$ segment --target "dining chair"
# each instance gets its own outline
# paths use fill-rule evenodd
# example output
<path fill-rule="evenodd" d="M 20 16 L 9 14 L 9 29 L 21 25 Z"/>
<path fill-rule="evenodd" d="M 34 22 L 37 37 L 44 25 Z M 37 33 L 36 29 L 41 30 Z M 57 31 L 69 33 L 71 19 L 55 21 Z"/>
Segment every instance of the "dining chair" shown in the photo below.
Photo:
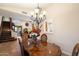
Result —
<path fill-rule="evenodd" d="M 28 34 L 29 33 L 25 32 L 23 33 L 22 34 L 22 44 L 25 46 L 29 45 L 28 44 L 28 38 L 29 40 L 28 35 Z"/>
<path fill-rule="evenodd" d="M 41 43 L 43 46 L 47 46 L 47 35 L 46 34 L 42 34 L 41 37 Z"/>
<path fill-rule="evenodd" d="M 19 46 L 20 45 L 21 54 L 23 57 L 24 53 L 24 49 L 21 41 L 18 37 Z"/>
<path fill-rule="evenodd" d="M 72 54 L 72 56 L 78 56 L 79 50 L 79 43 L 77 43 L 73 49 Z"/>
<path fill-rule="evenodd" d="M 41 42 L 47 42 L 47 35 L 46 34 L 42 34 L 41 37 Z"/>
<path fill-rule="evenodd" d="M 23 53 L 24 51 L 23 55 L 25 56 L 29 56 L 29 52 L 28 54 L 27 50 L 25 50 L 25 47 L 29 46 L 28 45 L 28 33 L 26 32 L 24 33 L 22 33 L 22 41 Z"/>

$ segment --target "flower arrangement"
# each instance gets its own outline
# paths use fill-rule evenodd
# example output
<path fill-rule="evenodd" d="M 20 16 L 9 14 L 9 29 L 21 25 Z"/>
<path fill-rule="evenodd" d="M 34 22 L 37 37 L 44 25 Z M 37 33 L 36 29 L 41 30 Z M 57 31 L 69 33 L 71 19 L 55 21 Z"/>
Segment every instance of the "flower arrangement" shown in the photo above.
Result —
<path fill-rule="evenodd" d="M 32 41 L 32 44 L 37 45 L 38 44 L 37 41 L 37 33 L 32 32 L 31 34 L 30 32 L 30 37 Z"/>

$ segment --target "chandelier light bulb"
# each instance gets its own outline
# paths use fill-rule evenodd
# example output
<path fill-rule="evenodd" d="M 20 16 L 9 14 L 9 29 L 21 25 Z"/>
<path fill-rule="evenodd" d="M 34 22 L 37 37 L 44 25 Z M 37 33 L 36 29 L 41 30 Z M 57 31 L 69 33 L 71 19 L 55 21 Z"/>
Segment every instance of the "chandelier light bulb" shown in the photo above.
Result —
<path fill-rule="evenodd" d="M 46 15 L 46 11 L 43 11 L 43 15 Z"/>
<path fill-rule="evenodd" d="M 35 13 L 39 13 L 39 9 L 37 9 L 39 8 L 35 9 Z"/>

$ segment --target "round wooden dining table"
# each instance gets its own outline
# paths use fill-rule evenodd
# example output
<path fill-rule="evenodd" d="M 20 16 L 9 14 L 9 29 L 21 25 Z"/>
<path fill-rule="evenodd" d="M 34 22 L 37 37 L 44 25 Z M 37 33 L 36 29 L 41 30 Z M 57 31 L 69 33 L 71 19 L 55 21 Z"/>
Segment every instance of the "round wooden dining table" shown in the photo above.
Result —
<path fill-rule="evenodd" d="M 62 52 L 61 53 L 61 48 L 57 45 L 53 43 L 47 43 L 49 42 L 45 43 L 41 43 L 41 41 L 38 45 L 30 44 L 27 46 L 28 45 L 23 45 L 25 50 L 29 53 L 30 56 L 61 56 Z"/>

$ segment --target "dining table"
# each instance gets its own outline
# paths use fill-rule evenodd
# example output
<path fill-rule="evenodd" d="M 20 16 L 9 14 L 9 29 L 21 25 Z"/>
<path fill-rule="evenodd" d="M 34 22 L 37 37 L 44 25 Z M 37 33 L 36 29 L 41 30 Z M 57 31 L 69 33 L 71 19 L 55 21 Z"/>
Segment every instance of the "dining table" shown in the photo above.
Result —
<path fill-rule="evenodd" d="M 30 43 L 28 44 L 26 43 L 23 45 L 26 52 L 27 51 L 28 52 L 30 56 L 61 56 L 62 52 L 60 47 L 54 43 L 50 43 L 48 42 L 42 43 L 40 40 L 37 45 L 31 43 L 30 45 Z"/>

